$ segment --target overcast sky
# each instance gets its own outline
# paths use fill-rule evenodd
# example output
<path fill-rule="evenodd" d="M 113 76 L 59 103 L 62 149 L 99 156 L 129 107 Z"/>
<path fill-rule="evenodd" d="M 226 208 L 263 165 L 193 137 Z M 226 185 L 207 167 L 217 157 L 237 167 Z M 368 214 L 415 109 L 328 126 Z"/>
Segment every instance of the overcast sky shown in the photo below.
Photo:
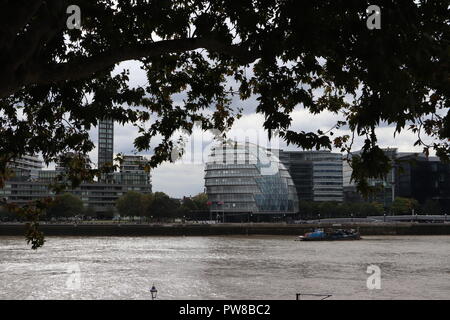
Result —
<path fill-rule="evenodd" d="M 214 143 L 211 134 L 197 130 L 194 135 L 187 140 L 187 150 L 183 159 L 175 163 L 164 163 L 152 171 L 152 177 L 153 191 L 162 191 L 173 197 L 179 197 L 193 195 L 204 191 L 204 165 L 210 148 Z M 244 101 L 233 100 L 236 105 L 244 104 L 245 108 L 243 117 L 236 121 L 228 137 L 241 141 L 247 137 L 250 142 L 258 143 L 263 146 L 268 146 L 267 134 L 263 131 L 262 127 L 264 120 L 263 116 L 255 113 L 257 103 L 255 97 Z M 301 130 L 307 132 L 321 129 L 326 131 L 335 125 L 339 117 L 335 114 L 328 112 L 324 112 L 318 115 L 310 114 L 299 106 L 292 114 L 293 123 L 292 130 Z M 421 151 L 423 147 L 412 147 L 417 138 L 411 132 L 405 131 L 394 138 L 394 130 L 392 126 L 381 126 L 377 131 L 380 147 L 395 147 L 402 151 Z M 114 139 L 114 153 L 134 153 L 133 142 L 137 134 L 136 128 L 130 125 L 123 126 L 116 123 L 114 128 L 115 132 Z M 117 69 L 129 68 L 131 74 L 130 84 L 133 86 L 146 84 L 147 80 L 145 74 L 139 67 L 139 62 L 129 61 L 121 64 Z M 270 146 L 290 150 L 297 150 L 291 146 L 287 147 L 282 141 L 274 140 Z M 90 153 L 92 162 L 97 163 L 97 148 Z M 354 150 L 360 150 L 363 140 L 357 139 L 354 144 Z M 97 130 L 93 129 L 90 133 L 93 140 L 97 146 Z M 333 131 L 337 134 L 349 134 L 348 130 Z M 150 156 L 151 151 L 138 153 L 145 156 Z"/>

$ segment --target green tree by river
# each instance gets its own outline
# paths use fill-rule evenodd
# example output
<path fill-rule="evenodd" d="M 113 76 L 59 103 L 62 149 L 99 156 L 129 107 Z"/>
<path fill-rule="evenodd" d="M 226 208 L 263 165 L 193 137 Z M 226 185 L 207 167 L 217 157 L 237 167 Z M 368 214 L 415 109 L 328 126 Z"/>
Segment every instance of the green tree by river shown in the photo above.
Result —
<path fill-rule="evenodd" d="M 145 217 L 149 219 L 158 221 L 184 217 L 192 210 L 207 210 L 207 198 L 205 194 L 199 194 L 191 198 L 185 196 L 182 201 L 171 198 L 163 192 L 157 192 L 150 194 L 143 194 L 133 191 L 129 191 L 117 200 L 116 207 L 118 212 L 121 217 Z"/>
<path fill-rule="evenodd" d="M 84 211 L 83 203 L 80 198 L 75 195 L 68 193 L 63 193 L 65 194 L 55 196 L 55 200 L 52 204 L 48 209 L 46 214 L 47 218 L 72 217 L 79 215 L 83 215 Z"/>

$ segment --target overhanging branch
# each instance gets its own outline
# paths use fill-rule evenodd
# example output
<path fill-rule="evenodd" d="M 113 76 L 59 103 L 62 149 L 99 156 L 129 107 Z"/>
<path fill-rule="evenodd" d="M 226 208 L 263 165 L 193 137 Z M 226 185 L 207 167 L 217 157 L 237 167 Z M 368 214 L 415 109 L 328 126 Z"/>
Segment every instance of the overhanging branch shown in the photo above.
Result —
<path fill-rule="evenodd" d="M 20 87 L 35 84 L 46 84 L 78 80 L 88 77 L 94 73 L 105 69 L 115 64 L 123 61 L 139 59 L 145 57 L 152 57 L 169 53 L 179 53 L 199 49 L 205 49 L 212 52 L 222 53 L 230 56 L 236 58 L 239 63 L 243 65 L 248 64 L 256 60 L 259 56 L 259 52 L 250 51 L 245 44 L 225 44 L 213 38 L 201 37 L 203 38 L 195 38 L 164 40 L 156 42 L 112 49 L 91 57 L 81 58 L 76 61 L 52 65 L 32 67 L 21 81 L 14 86 L 10 86 L 10 88 L 0 88 L 0 97 L 5 97 L 20 89 Z"/>

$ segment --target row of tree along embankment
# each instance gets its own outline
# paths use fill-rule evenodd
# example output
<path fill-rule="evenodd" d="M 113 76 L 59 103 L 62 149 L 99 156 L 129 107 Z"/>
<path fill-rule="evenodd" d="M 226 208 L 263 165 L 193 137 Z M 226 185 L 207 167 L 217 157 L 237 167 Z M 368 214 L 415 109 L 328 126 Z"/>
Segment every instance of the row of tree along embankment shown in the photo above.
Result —
<path fill-rule="evenodd" d="M 42 224 L 39 228 L 47 236 L 201 236 L 224 235 L 301 235 L 312 230 L 319 225 L 305 224 L 300 225 L 255 223 L 251 224 L 219 224 L 215 225 L 201 224 L 173 224 L 169 225 L 155 224 L 114 224 Z M 345 229 L 349 228 L 358 229 L 362 235 L 450 235 L 450 223 L 444 224 L 427 224 L 407 223 L 387 224 L 344 224 L 337 227 L 327 224 L 320 224 L 321 228 L 341 228 Z M 0 236 L 21 236 L 25 234 L 25 224 L 0 224 Z"/>

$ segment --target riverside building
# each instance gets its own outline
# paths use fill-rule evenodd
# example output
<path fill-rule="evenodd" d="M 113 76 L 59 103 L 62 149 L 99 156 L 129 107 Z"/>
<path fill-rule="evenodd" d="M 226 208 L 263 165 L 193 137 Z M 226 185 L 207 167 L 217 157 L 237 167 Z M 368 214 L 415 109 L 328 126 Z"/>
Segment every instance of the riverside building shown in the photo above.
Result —
<path fill-rule="evenodd" d="M 150 172 L 144 168 L 146 160 L 143 156 L 133 155 L 125 155 L 119 171 L 101 175 L 103 177 L 99 181 L 87 182 L 82 182 L 77 188 L 64 191 L 80 197 L 85 207 L 90 208 L 99 215 L 114 211 L 116 200 L 128 191 L 134 191 L 142 193 L 151 193 L 152 189 Z M 56 196 L 49 188 L 49 185 L 55 182 L 58 176 L 64 173 L 65 168 L 63 161 L 57 162 L 55 170 L 42 170 L 43 166 L 42 160 L 34 156 L 24 156 L 11 162 L 10 166 L 14 174 L 11 178 L 6 181 L 3 189 L 0 189 L 0 197 L 5 198 L 9 202 L 16 203 L 20 205 L 24 205 L 32 201 Z M 99 135 L 99 141 L 104 138 L 108 141 L 103 145 L 99 142 L 99 166 L 113 162 L 113 154 L 109 149 L 113 144 L 113 137 L 109 134 L 113 132 L 112 122 L 106 120 L 106 124 L 102 126 L 105 122 L 100 122 Z M 76 155 L 70 151 L 63 156 L 67 158 Z M 88 158 L 86 162 L 89 163 Z"/>
<path fill-rule="evenodd" d="M 98 168 L 102 167 L 106 165 L 113 165 L 113 157 L 114 135 L 114 122 L 110 119 L 104 119 L 99 121 L 98 134 Z"/>
<path fill-rule="evenodd" d="M 205 170 L 205 186 L 209 202 L 210 212 L 224 219 L 242 216 L 249 218 L 255 214 L 254 219 L 263 219 L 276 216 L 281 217 L 298 213 L 298 200 L 294 184 L 288 171 L 273 152 L 261 147 L 247 142 L 245 143 L 230 142 L 212 148 Z"/>
<path fill-rule="evenodd" d="M 12 172 L 14 176 L 22 180 L 30 181 L 38 179 L 38 173 L 43 167 L 43 162 L 37 156 L 27 155 L 24 156 L 13 160 L 9 163 L 8 167 Z M 19 177 L 23 177 L 22 179 Z"/>
<path fill-rule="evenodd" d="M 355 181 L 351 181 L 352 169 L 347 160 L 344 160 L 344 190 L 346 202 L 360 202 L 364 201 L 371 202 L 377 202 L 382 204 L 386 207 L 391 205 L 396 196 L 395 188 L 396 180 L 396 168 L 393 166 L 392 168 L 384 179 L 379 178 L 375 179 L 373 178 L 368 180 L 369 185 L 377 188 L 377 191 L 369 195 L 367 199 L 364 199 L 357 191 Z M 398 155 L 398 152 L 396 148 L 384 148 L 383 151 L 387 157 L 388 156 L 391 161 L 395 161 Z M 351 157 L 360 155 L 361 151 L 355 151 L 357 152 L 352 152 Z"/>
<path fill-rule="evenodd" d="M 327 202 L 331 201 L 338 202 L 343 202 L 343 173 L 342 154 L 338 153 L 333 153 L 329 151 L 289 151 L 279 150 L 279 155 L 280 159 L 287 169 L 288 169 L 294 183 L 299 201 L 308 201 Z"/>
<path fill-rule="evenodd" d="M 397 170 L 395 175 L 396 179 L 395 190 L 398 197 L 414 198 L 422 205 L 433 203 L 437 212 L 423 212 L 427 214 L 446 214 L 450 213 L 450 164 L 442 162 L 438 157 L 427 157 L 421 153 L 402 153 L 398 154 L 396 165 Z"/>

